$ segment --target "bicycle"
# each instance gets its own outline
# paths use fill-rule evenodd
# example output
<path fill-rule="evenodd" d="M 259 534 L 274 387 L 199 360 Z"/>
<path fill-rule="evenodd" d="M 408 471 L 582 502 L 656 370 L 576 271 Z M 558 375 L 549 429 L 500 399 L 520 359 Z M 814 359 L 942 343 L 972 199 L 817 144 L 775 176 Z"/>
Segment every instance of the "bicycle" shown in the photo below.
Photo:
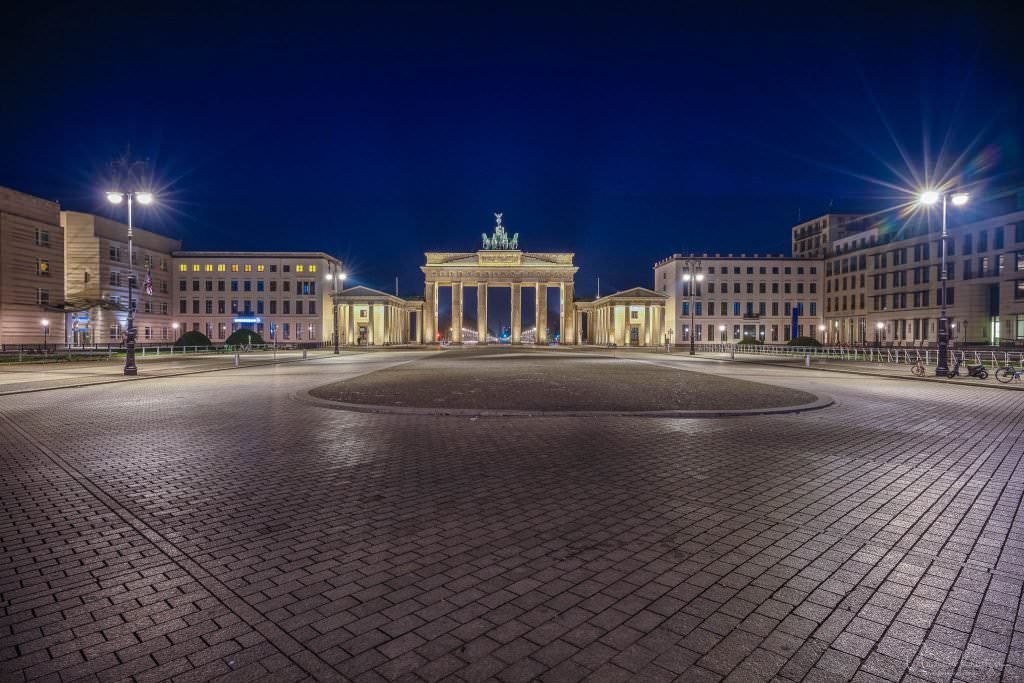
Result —
<path fill-rule="evenodd" d="M 911 371 L 914 376 L 919 377 L 924 377 L 926 370 L 924 363 L 918 358 L 911 367 Z"/>
<path fill-rule="evenodd" d="M 1021 370 L 1016 368 L 1009 364 L 1006 365 L 995 370 L 995 376 L 998 381 L 1002 383 L 1021 382 Z"/>

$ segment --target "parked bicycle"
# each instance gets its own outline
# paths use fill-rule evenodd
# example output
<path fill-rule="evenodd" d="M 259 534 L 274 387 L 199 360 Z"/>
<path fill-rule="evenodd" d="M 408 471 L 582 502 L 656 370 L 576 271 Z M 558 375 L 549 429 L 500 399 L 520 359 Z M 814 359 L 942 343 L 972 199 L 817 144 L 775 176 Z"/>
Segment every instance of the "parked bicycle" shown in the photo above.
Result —
<path fill-rule="evenodd" d="M 911 371 L 914 376 L 918 377 L 922 377 L 925 375 L 926 369 L 924 364 L 922 360 L 918 359 L 911 367 Z"/>
<path fill-rule="evenodd" d="M 995 369 L 995 376 L 998 381 L 1002 383 L 1020 382 L 1022 369 L 1014 368 L 1011 363 L 1005 366 Z"/>

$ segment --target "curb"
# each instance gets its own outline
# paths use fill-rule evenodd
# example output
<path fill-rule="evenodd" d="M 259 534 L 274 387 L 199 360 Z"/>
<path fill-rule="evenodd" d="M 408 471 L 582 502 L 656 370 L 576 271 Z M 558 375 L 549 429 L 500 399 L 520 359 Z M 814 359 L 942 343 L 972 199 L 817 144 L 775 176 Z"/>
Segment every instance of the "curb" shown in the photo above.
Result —
<path fill-rule="evenodd" d="M 705 419 L 798 413 L 822 409 L 834 405 L 835 401 L 829 396 L 818 396 L 817 400 L 809 403 L 783 407 L 725 410 L 678 410 L 656 411 L 559 411 L 503 409 L 445 408 L 431 408 L 348 403 L 315 397 L 307 390 L 289 395 L 294 400 L 321 408 L 363 413 L 389 414 L 423 416 L 480 417 L 630 417 Z"/>

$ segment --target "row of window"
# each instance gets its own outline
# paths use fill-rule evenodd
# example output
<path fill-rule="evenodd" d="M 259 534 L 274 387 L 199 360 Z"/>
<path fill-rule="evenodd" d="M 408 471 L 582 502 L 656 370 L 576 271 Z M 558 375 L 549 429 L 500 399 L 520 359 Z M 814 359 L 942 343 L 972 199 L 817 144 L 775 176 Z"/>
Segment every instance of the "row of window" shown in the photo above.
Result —
<path fill-rule="evenodd" d="M 873 274 L 872 279 L 872 286 L 875 291 L 895 287 L 905 287 L 910 282 L 915 285 L 928 283 L 932 280 L 931 271 L 935 270 L 935 280 L 941 280 L 940 265 L 927 265 L 909 269 Z M 994 257 L 986 256 L 962 261 L 962 280 L 978 278 L 1000 276 L 1006 271 L 1008 254 L 1000 254 Z M 847 277 L 843 276 L 841 280 L 837 278 L 826 280 L 826 292 L 845 291 L 858 286 L 856 276 Z M 1014 272 L 1024 272 L 1024 250 L 1012 254 Z M 956 262 L 947 262 L 947 280 L 954 280 L 956 276 Z M 858 280 L 862 289 L 865 285 L 865 280 L 863 272 Z"/>
<path fill-rule="evenodd" d="M 251 292 L 255 282 L 255 291 L 260 292 L 265 291 L 265 286 L 269 281 L 269 292 L 276 292 L 278 287 L 278 280 L 273 280 L 266 281 L 262 280 L 230 280 L 230 291 L 237 292 L 241 282 L 241 291 Z M 316 280 L 296 280 L 295 293 L 306 296 L 315 296 L 317 288 Z M 227 282 L 223 280 L 216 280 L 216 291 L 226 291 Z M 214 291 L 214 280 L 208 278 L 205 282 L 205 291 L 210 292 Z M 283 280 L 282 285 L 282 292 L 291 292 L 291 280 Z M 199 293 L 201 281 L 193 278 L 191 290 Z M 179 291 L 183 292 L 188 290 L 187 280 L 179 280 Z"/>
<path fill-rule="evenodd" d="M 159 262 L 157 262 L 157 257 L 153 255 L 148 254 L 143 256 L 143 266 L 147 269 L 152 269 L 158 265 L 158 270 L 164 272 L 168 271 L 167 260 L 163 257 L 159 257 Z M 112 243 L 109 247 L 109 260 L 112 262 L 121 262 L 122 258 L 122 248 Z M 132 255 L 132 265 L 138 265 L 138 251 L 134 251 Z"/>
<path fill-rule="evenodd" d="M 733 316 L 750 315 L 755 315 L 763 316 L 767 315 L 768 306 L 766 302 L 743 302 L 733 301 L 731 310 Z M 703 315 L 716 316 L 716 301 L 703 302 L 697 301 L 694 305 L 694 315 L 699 316 Z M 719 316 L 729 316 L 729 302 L 721 301 L 718 306 Z M 781 308 L 785 316 L 790 316 L 795 305 L 790 302 L 784 302 Z M 681 316 L 687 318 L 690 314 L 689 301 L 683 301 L 681 307 Z M 771 316 L 780 316 L 780 302 L 771 302 Z M 809 313 L 813 316 L 817 314 L 817 302 L 811 301 L 809 305 Z M 804 315 L 804 302 L 796 302 L 795 306 L 799 315 Z"/>
<path fill-rule="evenodd" d="M 697 282 L 694 291 L 695 296 L 701 296 L 705 285 L 709 294 L 714 294 L 716 290 L 716 282 Z M 681 296 L 689 296 L 692 281 L 682 281 L 681 286 Z M 729 282 L 719 282 L 718 287 L 718 293 L 725 294 L 729 292 Z M 744 284 L 735 280 L 732 284 L 732 293 L 740 294 Z M 758 293 L 763 294 L 768 293 L 768 283 L 762 281 L 757 284 Z M 792 282 L 786 282 L 782 284 L 782 293 L 789 294 L 793 291 Z M 780 294 L 780 282 L 771 282 L 771 294 Z M 747 281 L 745 285 L 746 294 L 753 294 L 755 282 Z M 796 294 L 803 294 L 805 290 L 805 282 L 796 282 Z M 817 282 L 809 282 L 808 287 L 809 293 L 813 294 L 817 292 Z"/>
<path fill-rule="evenodd" d="M 781 333 L 781 341 L 790 341 L 792 325 L 744 325 L 734 324 L 731 330 L 732 340 L 739 340 L 745 337 L 766 341 L 766 332 L 770 334 L 767 341 L 779 342 Z M 723 342 L 728 341 L 729 330 L 727 326 L 706 325 L 706 337 L 703 325 L 694 325 L 695 332 L 694 341 L 700 342 L 706 339 L 710 341 L 717 339 Z M 816 337 L 816 326 L 810 325 L 797 324 L 797 337 L 805 336 L 805 328 L 809 336 Z M 689 326 L 684 325 L 682 331 L 680 342 L 688 342 L 690 338 Z"/>
<path fill-rule="evenodd" d="M 743 272 L 749 275 L 754 275 L 754 266 L 748 266 L 744 267 L 736 266 L 731 267 L 732 274 L 739 275 Z M 804 275 L 806 270 L 812 275 L 817 275 L 817 270 L 816 266 L 796 266 L 796 275 Z M 697 272 L 701 272 L 711 275 L 716 274 L 716 266 L 709 266 L 704 268 L 699 268 Z M 730 270 L 730 266 L 719 266 L 717 269 L 717 274 L 728 275 Z M 789 266 L 781 267 L 781 274 L 788 275 L 792 275 L 793 267 Z M 768 266 L 758 266 L 758 274 L 764 275 L 768 274 Z M 771 274 L 777 275 L 780 274 L 780 266 L 771 266 Z M 683 273 L 690 272 L 688 268 L 685 267 L 681 269 Z M 667 277 L 667 273 L 663 273 L 663 277 Z"/>
<path fill-rule="evenodd" d="M 227 272 L 229 267 L 231 272 L 255 272 L 264 272 L 268 268 L 263 264 L 226 264 L 222 263 L 216 264 L 180 263 L 179 272 Z M 295 273 L 317 273 L 317 264 L 294 264 Z M 282 264 L 282 272 L 291 272 L 292 264 Z M 269 264 L 269 272 L 277 272 L 277 264 Z"/>
<path fill-rule="evenodd" d="M 271 300 L 267 304 L 261 298 L 255 301 L 256 310 L 253 310 L 253 301 L 233 299 L 228 302 L 222 299 L 216 301 L 216 314 L 225 315 L 229 304 L 231 314 L 243 313 L 248 314 L 263 314 L 267 306 L 271 315 L 278 314 L 278 300 Z M 317 300 L 304 301 L 296 300 L 293 308 L 291 300 L 283 300 L 281 304 L 281 314 L 286 315 L 298 315 L 317 315 Z M 191 303 L 191 314 L 200 314 L 202 303 L 199 299 L 193 299 Z M 207 299 L 204 306 L 206 315 L 214 315 L 215 301 Z M 179 303 L 179 314 L 185 314 L 189 312 L 188 301 L 181 299 Z"/>

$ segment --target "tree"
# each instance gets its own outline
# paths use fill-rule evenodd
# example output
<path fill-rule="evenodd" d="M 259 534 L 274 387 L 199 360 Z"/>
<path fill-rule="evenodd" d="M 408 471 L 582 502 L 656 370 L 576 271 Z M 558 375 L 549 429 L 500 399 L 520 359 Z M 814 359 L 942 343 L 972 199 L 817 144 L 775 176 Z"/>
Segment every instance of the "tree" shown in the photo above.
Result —
<path fill-rule="evenodd" d="M 265 343 L 258 333 L 247 329 L 238 329 L 231 334 L 225 341 L 225 345 L 230 346 L 239 346 L 255 344 L 261 345 Z"/>
<path fill-rule="evenodd" d="M 210 339 L 203 333 L 196 331 L 185 331 L 174 343 L 174 347 L 191 347 L 195 346 L 202 347 L 214 346 Z"/>

